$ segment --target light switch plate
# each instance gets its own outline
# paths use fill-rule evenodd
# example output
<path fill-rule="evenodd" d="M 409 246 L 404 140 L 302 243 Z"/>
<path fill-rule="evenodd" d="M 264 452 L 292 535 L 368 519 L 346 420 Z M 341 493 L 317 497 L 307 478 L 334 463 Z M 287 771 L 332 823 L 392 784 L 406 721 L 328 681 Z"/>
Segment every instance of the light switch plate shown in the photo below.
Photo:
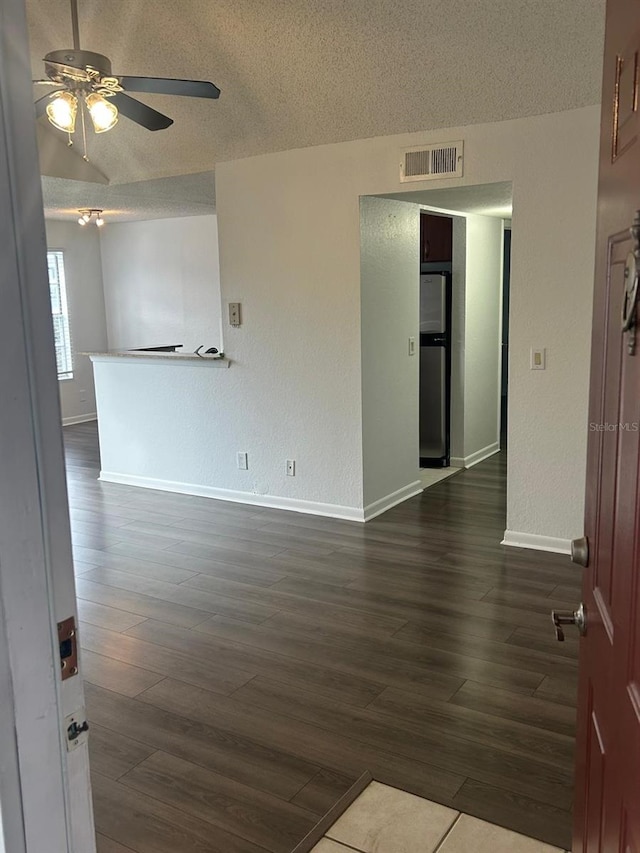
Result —
<path fill-rule="evenodd" d="M 546 370 L 546 349 L 542 348 L 541 349 L 531 348 L 530 353 L 530 370 Z"/>
<path fill-rule="evenodd" d="M 237 327 L 241 325 L 241 303 L 229 303 L 229 325 Z"/>
<path fill-rule="evenodd" d="M 410 336 L 408 340 L 408 356 L 414 356 L 416 351 L 416 340 L 414 336 Z"/>

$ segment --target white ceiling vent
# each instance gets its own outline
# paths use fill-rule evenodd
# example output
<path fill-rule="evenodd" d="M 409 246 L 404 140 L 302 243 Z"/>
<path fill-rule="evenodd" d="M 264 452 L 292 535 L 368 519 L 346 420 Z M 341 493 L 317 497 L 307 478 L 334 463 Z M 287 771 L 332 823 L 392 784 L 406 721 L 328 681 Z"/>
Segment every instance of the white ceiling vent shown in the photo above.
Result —
<path fill-rule="evenodd" d="M 457 141 L 403 149 L 403 158 L 400 164 L 400 182 L 435 180 L 447 177 L 461 177 L 463 173 L 463 141 Z"/>

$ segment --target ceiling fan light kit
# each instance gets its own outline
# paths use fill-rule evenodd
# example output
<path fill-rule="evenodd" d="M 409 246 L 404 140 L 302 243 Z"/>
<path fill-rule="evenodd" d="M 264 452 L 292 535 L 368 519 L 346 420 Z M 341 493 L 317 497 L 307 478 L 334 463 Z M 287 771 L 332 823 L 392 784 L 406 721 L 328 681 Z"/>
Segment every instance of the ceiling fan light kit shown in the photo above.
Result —
<path fill-rule="evenodd" d="M 46 113 L 50 123 L 71 136 L 76 130 L 76 116 L 79 107 L 84 138 L 84 108 L 86 108 L 96 133 L 103 133 L 114 127 L 120 114 L 151 131 L 165 129 L 173 124 L 173 120 L 144 103 L 129 96 L 126 92 L 173 95 L 213 99 L 219 98 L 220 91 L 212 82 L 164 78 L 113 75 L 109 58 L 101 54 L 80 49 L 77 0 L 70 0 L 74 48 L 48 52 L 44 58 L 47 79 L 33 81 L 37 86 L 55 86 L 57 90 L 36 100 L 36 113 L 38 117 Z"/>
<path fill-rule="evenodd" d="M 85 96 L 85 101 L 94 129 L 95 133 L 102 133 L 107 131 L 114 127 L 118 120 L 118 112 L 117 107 L 101 94 L 93 92 Z"/>
<path fill-rule="evenodd" d="M 68 91 L 62 91 L 53 95 L 46 107 L 46 112 L 49 122 L 55 127 L 63 131 L 72 134 L 75 130 L 75 125 L 78 102 L 74 94 Z"/>

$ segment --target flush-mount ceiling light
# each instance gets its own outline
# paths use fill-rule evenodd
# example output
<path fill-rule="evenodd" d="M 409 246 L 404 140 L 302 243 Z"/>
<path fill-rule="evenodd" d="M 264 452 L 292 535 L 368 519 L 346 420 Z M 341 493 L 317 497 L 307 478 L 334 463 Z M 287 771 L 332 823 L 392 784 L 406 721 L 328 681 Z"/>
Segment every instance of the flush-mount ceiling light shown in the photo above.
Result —
<path fill-rule="evenodd" d="M 80 209 L 79 212 L 80 216 L 77 223 L 84 226 L 94 220 L 96 227 L 101 227 L 106 223 L 102 215 L 103 211 L 100 209 Z"/>
<path fill-rule="evenodd" d="M 94 129 L 96 133 L 102 133 L 107 131 L 114 127 L 118 120 L 118 111 L 116 106 L 101 94 L 94 92 L 85 96 L 85 102 L 91 118 Z"/>
<path fill-rule="evenodd" d="M 50 123 L 59 129 L 68 133 L 74 133 L 76 116 L 78 105 L 78 101 L 74 94 L 68 91 L 65 91 L 54 94 L 46 108 L 46 112 Z"/>

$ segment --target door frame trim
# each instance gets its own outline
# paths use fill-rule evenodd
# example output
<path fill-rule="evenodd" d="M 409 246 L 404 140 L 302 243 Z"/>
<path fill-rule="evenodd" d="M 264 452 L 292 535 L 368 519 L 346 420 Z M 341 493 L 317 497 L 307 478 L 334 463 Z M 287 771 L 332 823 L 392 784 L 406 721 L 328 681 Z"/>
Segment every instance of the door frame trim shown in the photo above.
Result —
<path fill-rule="evenodd" d="M 2 803 L 2 830 L 10 853 L 53 850 L 74 853 L 95 853 L 87 745 L 67 753 L 63 717 L 85 706 L 80 674 L 61 683 L 57 622 L 76 613 L 76 607 L 57 377 L 46 260 L 46 238 L 39 170 L 26 15 L 24 0 L 2 0 L 0 7 L 0 284 L 3 308 L 0 314 L 0 396 L 11 404 L 0 407 L 0 506 L 0 611 L 2 615 L 0 665 L 0 731 L 11 735 L 0 739 L 0 799 Z"/>

